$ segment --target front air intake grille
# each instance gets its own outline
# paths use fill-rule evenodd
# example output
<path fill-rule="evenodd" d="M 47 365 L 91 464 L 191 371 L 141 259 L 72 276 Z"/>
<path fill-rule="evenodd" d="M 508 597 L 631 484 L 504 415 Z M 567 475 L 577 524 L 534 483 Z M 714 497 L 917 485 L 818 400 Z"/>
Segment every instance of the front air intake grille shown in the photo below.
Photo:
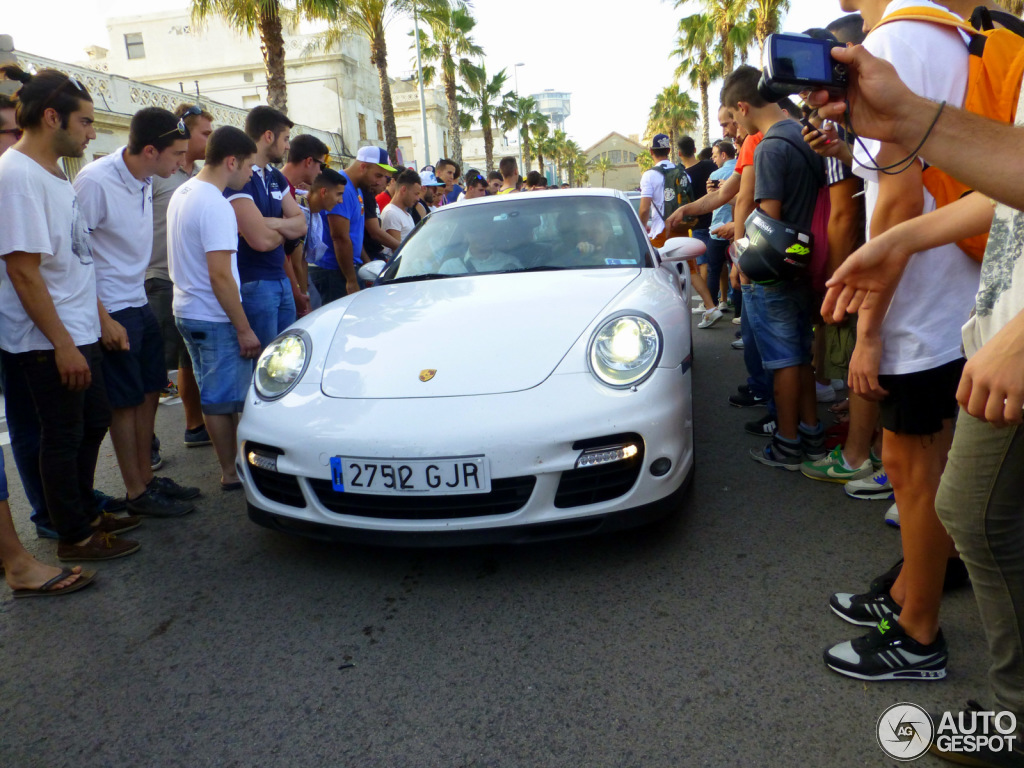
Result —
<path fill-rule="evenodd" d="M 534 475 L 512 478 L 492 479 L 490 493 L 440 496 L 400 496 L 361 494 L 335 491 L 330 480 L 308 479 L 310 486 L 322 505 L 331 512 L 359 517 L 399 520 L 430 520 L 481 517 L 503 515 L 518 511 L 526 505 L 530 498 L 536 482 Z"/>
<path fill-rule="evenodd" d="M 272 501 L 294 507 L 303 508 L 307 506 L 296 476 L 274 472 L 249 465 L 248 470 L 260 494 Z"/>
<path fill-rule="evenodd" d="M 579 468 L 562 472 L 554 502 L 555 508 L 570 508 L 605 502 L 626 494 L 635 484 L 643 466 L 644 452 L 643 440 L 637 439 L 633 442 L 639 449 L 636 455 L 628 459 L 607 464 Z"/>

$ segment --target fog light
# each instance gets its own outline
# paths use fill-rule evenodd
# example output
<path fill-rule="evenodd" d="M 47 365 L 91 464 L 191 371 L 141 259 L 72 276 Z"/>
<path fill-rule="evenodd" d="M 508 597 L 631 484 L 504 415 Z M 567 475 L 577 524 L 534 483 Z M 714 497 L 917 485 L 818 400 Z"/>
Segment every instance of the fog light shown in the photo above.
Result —
<path fill-rule="evenodd" d="M 581 468 L 607 464 L 630 459 L 636 456 L 639 451 L 637 445 L 630 444 L 621 446 L 611 446 L 586 450 L 578 458 L 575 464 L 575 468 Z"/>
<path fill-rule="evenodd" d="M 277 455 L 265 453 L 255 450 L 250 450 L 247 454 L 248 463 L 253 467 L 277 473 Z"/>
<path fill-rule="evenodd" d="M 665 475 L 670 471 L 672 464 L 671 460 L 665 457 L 662 457 L 652 462 L 650 469 L 652 475 L 659 477 Z"/>

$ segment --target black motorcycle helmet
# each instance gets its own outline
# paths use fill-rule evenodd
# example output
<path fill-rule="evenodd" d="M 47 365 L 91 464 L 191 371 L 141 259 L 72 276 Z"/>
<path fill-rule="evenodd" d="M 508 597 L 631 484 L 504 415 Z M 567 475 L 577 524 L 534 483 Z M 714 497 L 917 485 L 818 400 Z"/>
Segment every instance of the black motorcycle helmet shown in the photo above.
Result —
<path fill-rule="evenodd" d="M 739 257 L 739 268 L 752 282 L 763 284 L 792 281 L 807 275 L 812 253 L 813 237 L 811 233 L 772 218 L 759 209 L 755 209 L 748 218 L 745 225 L 746 238 L 749 242 Z"/>

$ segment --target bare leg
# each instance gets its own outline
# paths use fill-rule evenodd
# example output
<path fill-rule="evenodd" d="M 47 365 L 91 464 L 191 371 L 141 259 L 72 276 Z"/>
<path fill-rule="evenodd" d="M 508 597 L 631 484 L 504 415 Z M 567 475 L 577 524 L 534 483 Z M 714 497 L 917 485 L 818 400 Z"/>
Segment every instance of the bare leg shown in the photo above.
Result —
<path fill-rule="evenodd" d="M 774 396 L 777 413 L 778 432 L 785 439 L 794 441 L 799 439 L 798 427 L 801 420 L 810 427 L 818 424 L 814 391 L 813 370 L 809 364 L 778 369 L 773 372 Z"/>
<path fill-rule="evenodd" d="M 189 368 L 179 368 L 177 382 L 178 392 L 184 408 L 186 428 L 191 430 L 196 429 L 204 425 L 204 420 L 201 406 L 199 389 L 195 379 L 193 369 Z"/>
<path fill-rule="evenodd" d="M 235 460 L 237 451 L 236 442 L 236 434 L 238 419 L 238 415 L 221 415 L 205 414 L 206 425 L 221 468 L 221 480 L 222 484 L 234 483 L 239 481 L 235 467 Z"/>
<path fill-rule="evenodd" d="M 873 439 L 879 416 L 879 407 L 876 402 L 867 400 L 850 391 L 849 396 L 849 429 L 846 443 L 843 448 L 843 454 L 848 464 L 852 467 L 857 467 L 861 465 L 869 458 Z"/>
<path fill-rule="evenodd" d="M 935 498 L 952 439 L 952 420 L 945 420 L 942 432 L 928 436 L 904 435 L 885 430 L 883 444 L 886 469 L 893 486 L 899 511 L 904 554 L 903 568 L 890 593 L 901 608 L 899 623 L 910 636 L 922 643 L 933 643 L 939 627 L 939 614 L 946 563 L 953 549 L 952 541 L 935 513 Z"/>
<path fill-rule="evenodd" d="M 25 550 L 15 530 L 8 501 L 0 501 L 0 560 L 4 566 L 6 582 L 11 589 L 36 589 L 61 574 L 62 569 L 44 564 L 36 560 Z M 67 587 L 77 581 L 81 573 L 81 567 L 77 566 L 72 569 L 72 574 L 52 587 L 55 591 Z"/>
<path fill-rule="evenodd" d="M 110 434 L 118 463 L 129 499 L 135 499 L 146 491 L 147 482 L 140 469 L 139 462 L 140 451 L 138 433 L 138 413 L 141 407 L 131 408 L 117 408 L 112 410 Z M 152 430 L 145 438 L 146 460 L 148 469 L 150 438 Z"/>
<path fill-rule="evenodd" d="M 718 305 L 714 303 L 706 281 L 701 275 L 699 270 L 691 268 L 690 277 L 694 289 L 700 296 L 707 310 L 714 309 Z M 691 261 L 691 266 L 695 263 Z"/>

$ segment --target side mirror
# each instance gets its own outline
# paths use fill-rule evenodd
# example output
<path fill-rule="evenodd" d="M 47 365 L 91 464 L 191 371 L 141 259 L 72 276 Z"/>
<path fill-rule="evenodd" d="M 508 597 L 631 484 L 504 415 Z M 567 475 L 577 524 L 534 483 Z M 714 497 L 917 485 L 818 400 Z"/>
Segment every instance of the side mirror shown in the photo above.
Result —
<path fill-rule="evenodd" d="M 357 275 L 359 279 L 367 283 L 374 283 L 387 266 L 387 264 L 384 260 L 376 259 L 362 265 L 357 271 Z"/>
<path fill-rule="evenodd" d="M 686 237 L 669 238 L 658 251 L 662 263 L 681 261 L 694 259 L 704 254 L 706 250 L 705 244 L 696 238 Z"/>

